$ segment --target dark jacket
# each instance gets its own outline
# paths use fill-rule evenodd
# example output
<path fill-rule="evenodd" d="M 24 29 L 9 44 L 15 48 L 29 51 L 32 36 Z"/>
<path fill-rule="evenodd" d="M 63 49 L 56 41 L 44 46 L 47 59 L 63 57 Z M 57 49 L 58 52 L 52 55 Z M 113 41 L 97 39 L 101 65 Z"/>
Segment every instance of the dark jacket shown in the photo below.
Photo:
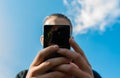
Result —
<path fill-rule="evenodd" d="M 28 70 L 24 70 L 24 71 L 19 72 L 16 77 L 17 78 L 26 78 L 26 73 L 27 75 Z M 94 78 L 102 78 L 97 72 L 93 70 Z"/>

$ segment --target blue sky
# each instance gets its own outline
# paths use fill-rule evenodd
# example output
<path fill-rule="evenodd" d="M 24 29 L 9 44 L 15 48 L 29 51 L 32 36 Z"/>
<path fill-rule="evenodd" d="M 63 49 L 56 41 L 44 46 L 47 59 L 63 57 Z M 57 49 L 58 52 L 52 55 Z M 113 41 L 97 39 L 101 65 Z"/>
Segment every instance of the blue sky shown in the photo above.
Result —
<path fill-rule="evenodd" d="M 78 43 L 80 46 L 84 51 L 92 66 L 96 71 L 100 73 L 103 78 L 120 78 L 119 71 L 120 73 L 120 61 L 119 63 L 120 55 L 120 35 L 119 37 L 120 29 L 120 4 L 119 0 L 110 0 L 106 3 L 106 7 L 103 1 L 105 0 L 95 0 L 94 4 L 91 2 L 84 2 L 90 0 L 86 0 L 82 2 L 76 1 L 58 0 L 5 0 L 0 0 L 0 70 L 0 78 L 14 78 L 16 74 L 22 70 L 30 68 L 29 67 L 29 66 L 36 55 L 41 48 L 42 50 L 42 45 L 40 44 L 39 39 L 42 34 L 42 23 L 44 19 L 44 17 L 53 13 L 62 13 L 69 17 L 72 20 L 74 28 L 74 32 L 73 34 L 74 38 Z M 104 8 L 102 7 L 104 4 Z M 85 5 L 82 4 L 84 3 Z M 94 8 L 97 7 L 99 8 Z M 98 9 L 100 10 L 95 10 Z"/>

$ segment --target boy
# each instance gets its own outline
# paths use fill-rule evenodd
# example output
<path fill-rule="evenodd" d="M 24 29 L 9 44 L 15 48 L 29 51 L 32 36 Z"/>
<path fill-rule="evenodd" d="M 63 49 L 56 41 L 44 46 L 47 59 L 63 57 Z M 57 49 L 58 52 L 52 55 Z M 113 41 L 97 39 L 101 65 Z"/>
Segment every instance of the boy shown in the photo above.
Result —
<path fill-rule="evenodd" d="M 74 40 L 75 39 L 71 38 L 70 37 L 69 42 L 74 51 L 72 51 L 68 49 L 63 48 L 59 48 L 59 46 L 57 45 L 52 45 L 48 47 L 41 50 L 37 55 L 33 61 L 29 68 L 29 70 L 26 70 L 19 73 L 16 77 L 17 78 L 74 78 L 72 77 L 77 78 L 101 78 L 99 74 L 93 70 L 92 69 L 92 68 L 87 59 L 84 53 L 79 46 Z M 72 26 L 71 22 L 65 15 L 61 14 L 53 14 L 47 17 L 46 18 L 44 22 L 44 25 L 69 25 L 71 28 L 72 30 Z M 56 52 L 66 57 L 61 57 L 51 58 L 45 61 L 44 62 L 44 58 L 53 53 L 54 53 Z M 40 40 L 43 45 L 44 36 L 42 36 Z M 53 71 L 51 72 L 46 72 L 50 70 L 51 70 Z"/>

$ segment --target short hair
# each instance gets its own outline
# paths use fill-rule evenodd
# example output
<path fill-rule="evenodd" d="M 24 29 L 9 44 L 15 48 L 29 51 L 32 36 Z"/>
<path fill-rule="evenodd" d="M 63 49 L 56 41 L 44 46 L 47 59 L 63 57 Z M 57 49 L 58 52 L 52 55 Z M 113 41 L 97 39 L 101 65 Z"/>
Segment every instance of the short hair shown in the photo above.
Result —
<path fill-rule="evenodd" d="M 52 14 L 46 17 L 44 21 L 43 20 L 43 25 L 50 17 L 54 16 L 66 19 L 69 23 L 71 28 L 71 33 L 72 31 L 72 25 L 71 21 L 68 17 L 63 14 L 59 13 L 56 13 Z"/>

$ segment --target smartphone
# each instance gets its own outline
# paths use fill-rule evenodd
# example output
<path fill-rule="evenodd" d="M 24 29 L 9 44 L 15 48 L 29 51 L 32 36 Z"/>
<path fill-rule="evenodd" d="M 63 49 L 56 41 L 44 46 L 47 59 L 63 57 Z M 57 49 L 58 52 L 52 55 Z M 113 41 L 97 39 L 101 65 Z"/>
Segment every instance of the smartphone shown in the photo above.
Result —
<path fill-rule="evenodd" d="M 51 45 L 55 45 L 56 44 L 61 48 L 65 48 L 70 49 L 69 39 L 70 37 L 70 30 L 71 30 L 69 25 L 44 25 L 44 43 L 43 47 L 45 48 Z M 55 53 L 47 57 L 47 59 L 56 57 L 60 57 L 62 55 Z"/>

